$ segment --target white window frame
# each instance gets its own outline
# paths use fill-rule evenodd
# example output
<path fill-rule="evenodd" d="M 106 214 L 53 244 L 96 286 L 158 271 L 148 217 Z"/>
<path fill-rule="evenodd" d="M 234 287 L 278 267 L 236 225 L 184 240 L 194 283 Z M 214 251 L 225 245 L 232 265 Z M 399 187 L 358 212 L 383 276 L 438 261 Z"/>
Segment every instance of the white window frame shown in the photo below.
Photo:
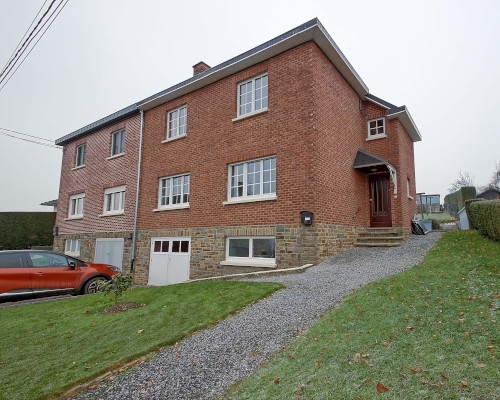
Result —
<path fill-rule="evenodd" d="M 80 254 L 81 243 L 81 239 L 66 239 L 65 244 L 65 249 L 64 254 L 72 256 L 79 256 Z"/>
<path fill-rule="evenodd" d="M 276 191 L 277 179 L 276 156 L 272 156 L 235 163 L 228 166 L 227 200 L 223 204 L 243 203 L 250 202 L 273 200 L 277 200 Z M 256 195 L 252 194 L 248 194 L 249 187 L 256 184 L 249 183 L 249 174 L 253 174 L 249 170 L 249 165 L 253 163 L 260 163 L 259 182 L 260 193 Z M 233 167 L 241 167 L 241 174 L 237 174 L 242 176 L 241 195 L 233 196 Z M 271 174 L 270 180 L 264 181 L 264 161 L 269 160 L 274 161 L 274 167 L 269 170 Z M 274 192 L 264 193 L 264 183 L 270 184 L 272 188 L 274 182 Z"/>
<path fill-rule="evenodd" d="M 171 141 L 183 137 L 187 136 L 187 122 L 188 110 L 186 105 L 185 105 L 168 112 L 167 117 L 167 137 L 166 141 Z M 181 115 L 183 111 L 184 113 L 183 122 Z"/>
<path fill-rule="evenodd" d="M 111 134 L 112 139 L 111 142 L 111 157 L 116 157 L 121 155 L 125 153 L 125 148 L 126 134 L 125 129 L 121 129 L 117 131 L 116 131 Z M 120 148 L 115 149 L 117 146 L 117 139 L 116 141 L 117 136 L 121 138 L 120 143 Z"/>
<path fill-rule="evenodd" d="M 190 174 L 181 174 L 170 176 L 159 178 L 158 195 L 158 202 L 157 209 L 153 210 L 154 211 L 170 210 L 175 209 L 189 208 L 190 206 L 189 200 L 190 196 L 191 183 Z M 173 204 L 174 196 L 180 196 L 180 202 Z M 163 196 L 164 183 L 168 194 Z M 162 204 L 162 199 L 168 199 L 168 204 Z M 177 188 L 181 191 L 179 192 L 173 189 Z M 185 196 L 187 196 L 186 201 Z"/>
<path fill-rule="evenodd" d="M 232 236 L 226 238 L 226 245 L 225 260 L 221 262 L 221 265 L 244 266 L 265 267 L 272 268 L 276 268 L 276 238 L 273 236 Z M 254 256 L 253 252 L 254 246 L 253 242 L 257 239 L 274 239 L 274 257 L 271 258 Z M 230 250 L 230 246 L 229 244 L 231 239 L 245 239 L 249 240 L 249 257 L 233 256 L 229 255 Z"/>
<path fill-rule="evenodd" d="M 124 214 L 125 200 L 125 196 L 126 186 L 122 185 L 105 189 L 104 193 L 104 197 L 103 214 L 100 216 L 119 215 Z"/>
<path fill-rule="evenodd" d="M 238 84 L 237 93 L 237 114 L 238 118 L 244 117 L 252 115 L 269 110 L 268 109 L 268 74 L 264 73 L 253 78 L 245 81 Z M 251 96 L 250 101 L 244 104 L 250 104 L 250 110 L 242 110 L 242 98 L 243 96 L 241 92 L 244 87 L 248 87 Z M 256 90 L 256 82 L 262 78 L 266 78 L 266 85 Z M 256 93 L 265 87 L 265 95 L 261 95 L 256 99 Z M 255 104 L 259 101 L 260 105 Z"/>
<path fill-rule="evenodd" d="M 385 119 L 383 116 L 382 118 L 378 118 L 367 121 L 367 128 L 368 136 L 366 140 L 371 140 L 388 137 L 386 135 L 386 124 Z M 373 122 L 376 126 L 371 126 Z M 379 123 L 380 122 L 383 124 L 379 125 Z"/>
<path fill-rule="evenodd" d="M 73 195 L 72 194 L 69 198 L 68 211 L 68 219 L 78 219 L 83 218 L 84 214 L 85 198 L 85 193 L 81 193 Z"/>
<path fill-rule="evenodd" d="M 76 149 L 75 168 L 80 168 L 85 166 L 86 160 L 86 143 L 85 143 L 76 147 Z"/>
<path fill-rule="evenodd" d="M 407 178 L 407 195 L 408 199 L 413 200 L 415 199 L 411 196 L 411 185 L 410 178 Z"/>

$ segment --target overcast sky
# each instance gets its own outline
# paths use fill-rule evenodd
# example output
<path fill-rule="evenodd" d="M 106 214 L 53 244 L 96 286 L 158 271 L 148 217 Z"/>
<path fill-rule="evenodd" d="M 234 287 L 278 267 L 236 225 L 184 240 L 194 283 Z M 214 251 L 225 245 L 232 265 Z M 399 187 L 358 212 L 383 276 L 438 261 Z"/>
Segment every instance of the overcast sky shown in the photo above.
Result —
<path fill-rule="evenodd" d="M 470 173 L 477 185 L 486 185 L 500 156 L 500 121 L 497 99 L 500 89 L 500 1 L 494 0 L 377 0 L 289 0 L 283 1 L 255 0 L 250 3 L 218 0 L 207 1 L 125 0 L 69 0 L 66 6 L 16 73 L 0 92 L 0 128 L 54 140 L 192 76 L 192 66 L 200 61 L 214 66 L 265 42 L 315 17 L 319 19 L 373 94 L 398 106 L 406 104 L 424 140 L 415 144 L 417 191 L 444 196 L 460 171 Z M 58 197 L 62 150 L 5 136 L 8 131 L 0 130 L 0 211 L 52 211 L 38 204 Z M 0 71 L 6 63 L 45 0 L 0 0 Z"/>

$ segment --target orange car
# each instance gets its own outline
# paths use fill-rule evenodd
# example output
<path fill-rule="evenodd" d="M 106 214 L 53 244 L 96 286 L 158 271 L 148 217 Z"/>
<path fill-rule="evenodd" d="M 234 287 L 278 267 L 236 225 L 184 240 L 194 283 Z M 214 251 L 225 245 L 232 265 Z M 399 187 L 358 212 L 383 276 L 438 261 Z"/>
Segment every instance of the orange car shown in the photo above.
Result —
<path fill-rule="evenodd" d="M 17 296 L 32 296 L 40 294 L 60 294 L 64 293 L 79 294 L 97 293 L 99 283 L 104 280 L 109 280 L 121 270 L 117 267 L 111 265 L 85 262 L 69 256 L 49 251 L 35 250 L 6 250 L 0 252 L 0 300 Z"/>

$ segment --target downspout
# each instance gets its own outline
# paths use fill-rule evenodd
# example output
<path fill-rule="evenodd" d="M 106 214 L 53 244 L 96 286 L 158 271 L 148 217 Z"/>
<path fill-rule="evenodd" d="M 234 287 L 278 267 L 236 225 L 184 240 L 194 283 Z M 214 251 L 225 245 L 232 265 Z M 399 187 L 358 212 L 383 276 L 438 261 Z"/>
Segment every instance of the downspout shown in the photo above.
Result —
<path fill-rule="evenodd" d="M 133 228 L 132 239 L 131 260 L 130 273 L 133 273 L 135 258 L 137 238 L 137 232 L 138 212 L 139 204 L 140 182 L 141 173 L 142 155 L 142 145 L 144 125 L 144 111 L 140 109 L 140 115 L 141 121 L 140 126 L 139 149 L 138 161 L 136 191 L 135 207 L 134 222 Z"/>

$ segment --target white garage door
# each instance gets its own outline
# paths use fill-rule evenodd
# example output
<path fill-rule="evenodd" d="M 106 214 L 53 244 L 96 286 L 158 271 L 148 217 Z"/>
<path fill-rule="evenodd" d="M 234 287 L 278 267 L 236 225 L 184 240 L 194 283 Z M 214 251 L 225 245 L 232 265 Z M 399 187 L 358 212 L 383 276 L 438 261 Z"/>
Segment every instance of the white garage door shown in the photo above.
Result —
<path fill-rule="evenodd" d="M 148 284 L 157 286 L 177 283 L 189 280 L 190 254 L 190 237 L 163 237 L 161 238 L 152 238 L 151 243 L 151 247 Z"/>
<path fill-rule="evenodd" d="M 95 253 L 94 262 L 99 263 L 104 263 L 116 266 L 121 270 L 123 262 L 124 240 L 123 238 L 97 238 L 96 241 Z"/>

